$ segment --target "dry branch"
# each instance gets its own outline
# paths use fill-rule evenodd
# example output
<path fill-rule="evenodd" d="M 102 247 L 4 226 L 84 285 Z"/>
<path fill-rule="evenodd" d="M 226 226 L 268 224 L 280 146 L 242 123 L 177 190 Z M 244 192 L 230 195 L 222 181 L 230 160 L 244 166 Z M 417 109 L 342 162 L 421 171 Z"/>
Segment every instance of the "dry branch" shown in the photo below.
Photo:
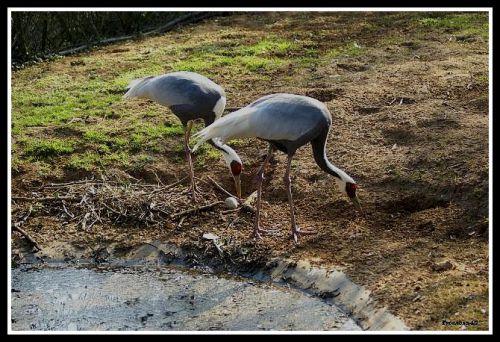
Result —
<path fill-rule="evenodd" d="M 27 214 L 19 221 L 13 224 L 12 229 L 18 232 L 23 236 L 38 250 L 42 250 L 42 249 L 38 243 L 25 231 L 21 228 L 20 229 L 20 225 L 24 223 L 28 218 L 31 214 L 32 210 L 32 206 L 30 206 Z"/>
<path fill-rule="evenodd" d="M 186 210 L 172 215 L 170 216 L 174 219 L 180 216 L 186 215 L 191 213 L 205 210 L 209 209 L 217 205 L 225 203 L 222 201 L 218 201 L 204 206 L 193 208 Z"/>
<path fill-rule="evenodd" d="M 80 200 L 80 198 L 71 196 L 67 196 L 57 197 L 58 196 L 52 197 L 40 197 L 42 198 L 31 197 L 16 196 L 12 197 L 12 200 L 29 201 L 42 201 L 40 202 L 47 201 L 66 200 L 72 201 L 76 201 Z"/>

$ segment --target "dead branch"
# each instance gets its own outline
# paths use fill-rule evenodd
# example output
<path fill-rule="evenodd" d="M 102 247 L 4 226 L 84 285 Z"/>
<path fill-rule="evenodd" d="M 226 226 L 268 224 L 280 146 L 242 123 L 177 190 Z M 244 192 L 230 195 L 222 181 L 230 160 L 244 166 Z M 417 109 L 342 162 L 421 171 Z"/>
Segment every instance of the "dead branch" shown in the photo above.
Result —
<path fill-rule="evenodd" d="M 21 228 L 20 229 L 20 225 L 24 223 L 28 218 L 32 212 L 32 206 L 30 206 L 29 209 L 28 213 L 19 221 L 13 224 L 12 229 L 18 232 L 28 240 L 38 251 L 42 250 L 42 249 L 38 243 L 25 231 Z"/>
<path fill-rule="evenodd" d="M 209 209 L 217 205 L 225 203 L 222 201 L 218 201 L 204 206 L 193 208 L 187 210 L 171 215 L 171 218 L 174 219 L 180 216 L 186 215 L 191 213 L 205 210 Z"/>
<path fill-rule="evenodd" d="M 153 190 L 148 197 L 150 197 L 154 194 L 161 191 L 165 191 L 174 187 L 180 184 L 186 179 L 189 177 L 187 176 L 185 176 L 185 177 L 169 185 L 156 189 Z"/>
<path fill-rule="evenodd" d="M 77 181 L 62 183 L 50 183 L 45 185 L 45 186 L 52 187 L 65 187 L 69 185 L 80 184 L 87 184 L 95 182 L 93 179 L 84 179 L 86 180 L 81 180 Z M 103 182 L 99 182 L 97 183 L 101 183 Z"/>
<path fill-rule="evenodd" d="M 154 169 L 151 169 L 151 171 L 155 176 L 157 180 L 159 186 L 161 184 L 162 186 L 166 186 L 165 185 L 161 180 L 157 174 Z"/>
<path fill-rule="evenodd" d="M 64 200 L 62 201 L 63 209 L 67 215 L 71 218 L 74 218 L 75 216 L 74 214 L 70 213 L 67 209 L 65 205 Z"/>
<path fill-rule="evenodd" d="M 11 200 L 30 201 L 49 201 L 62 200 L 75 201 L 80 200 L 80 198 L 71 196 L 66 196 L 56 197 L 58 196 L 52 197 L 46 197 L 36 198 L 19 196 L 15 196 L 11 198 L 13 199 Z"/>
<path fill-rule="evenodd" d="M 215 184 L 217 188 L 225 194 L 231 197 L 234 197 L 237 201 L 241 202 L 241 198 L 240 200 L 237 196 L 233 195 L 226 190 L 213 179 L 209 176 L 207 176 L 210 181 Z"/>
<path fill-rule="evenodd" d="M 25 231 L 21 228 L 14 225 L 12 228 L 16 231 L 17 231 L 27 239 L 38 251 L 42 250 L 42 249 L 38 243 Z"/>

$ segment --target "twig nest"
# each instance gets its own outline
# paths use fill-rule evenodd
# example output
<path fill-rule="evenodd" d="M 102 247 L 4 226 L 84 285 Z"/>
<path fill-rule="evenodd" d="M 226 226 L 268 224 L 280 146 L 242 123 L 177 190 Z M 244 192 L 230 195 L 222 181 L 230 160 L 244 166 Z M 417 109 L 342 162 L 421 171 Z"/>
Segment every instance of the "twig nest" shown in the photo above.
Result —
<path fill-rule="evenodd" d="M 229 209 L 236 209 L 238 206 L 238 201 L 233 197 L 229 197 L 225 199 L 225 206 Z"/>

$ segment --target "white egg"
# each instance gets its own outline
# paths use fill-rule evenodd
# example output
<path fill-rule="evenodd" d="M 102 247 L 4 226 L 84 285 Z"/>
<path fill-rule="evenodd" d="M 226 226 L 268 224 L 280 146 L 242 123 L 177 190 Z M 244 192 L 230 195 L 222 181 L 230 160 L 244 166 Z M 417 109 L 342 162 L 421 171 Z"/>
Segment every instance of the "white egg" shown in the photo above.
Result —
<path fill-rule="evenodd" d="M 238 206 L 238 201 L 233 197 L 229 197 L 225 199 L 225 206 L 230 209 L 236 209 Z"/>

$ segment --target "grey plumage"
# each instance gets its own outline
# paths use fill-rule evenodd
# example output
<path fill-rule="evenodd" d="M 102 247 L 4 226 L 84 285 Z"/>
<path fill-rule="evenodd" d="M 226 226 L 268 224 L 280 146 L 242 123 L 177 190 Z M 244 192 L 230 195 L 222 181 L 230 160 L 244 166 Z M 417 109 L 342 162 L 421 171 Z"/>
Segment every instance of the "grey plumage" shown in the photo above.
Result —
<path fill-rule="evenodd" d="M 226 95 L 223 88 L 206 77 L 193 72 L 180 71 L 158 76 L 149 76 L 131 81 L 127 87 L 127 92 L 122 96 L 126 99 L 136 97 L 149 99 L 169 108 L 182 122 L 185 132 L 184 142 L 186 158 L 189 164 L 192 187 L 193 200 L 196 200 L 195 192 L 196 188 L 189 144 L 190 131 L 194 120 L 202 119 L 206 127 L 222 116 L 226 102 Z M 238 194 L 242 191 L 239 182 L 239 173 L 242 167 L 234 167 L 234 163 L 241 165 L 241 160 L 234 150 L 228 146 L 222 144 L 216 139 L 208 140 L 212 146 L 221 151 L 226 162 L 234 178 Z"/>
<path fill-rule="evenodd" d="M 138 97 L 150 99 L 164 106 L 169 107 L 172 111 L 181 121 L 185 126 L 190 120 L 203 119 L 206 125 L 208 125 L 221 116 L 225 106 L 226 98 L 224 89 L 209 79 L 196 73 L 184 71 L 180 71 L 158 76 L 150 76 L 135 80 L 130 83 L 124 98 Z M 224 102 L 217 108 L 218 101 Z"/>
<path fill-rule="evenodd" d="M 258 182 L 257 211 L 254 233 L 258 236 L 266 230 L 261 229 L 259 224 L 260 198 L 264 169 L 273 151 L 277 149 L 287 154 L 288 158 L 287 170 L 284 179 L 290 205 L 293 237 L 297 242 L 297 235 L 311 233 L 298 228 L 295 222 L 291 189 L 290 171 L 291 161 L 297 149 L 307 143 L 311 143 L 315 160 L 324 171 L 334 176 L 340 190 L 348 195 L 359 210 L 359 202 L 355 192 L 356 184 L 354 180 L 342 170 L 330 163 L 326 155 L 326 143 L 332 120 L 331 115 L 327 108 L 322 102 L 309 97 L 291 94 L 272 94 L 258 99 L 247 106 L 222 118 L 195 134 L 194 137 L 200 139 L 194 147 L 194 151 L 205 141 L 219 137 L 223 143 L 233 138 L 255 137 L 269 142 L 270 146 L 268 155 L 258 173 L 259 183 Z"/>

